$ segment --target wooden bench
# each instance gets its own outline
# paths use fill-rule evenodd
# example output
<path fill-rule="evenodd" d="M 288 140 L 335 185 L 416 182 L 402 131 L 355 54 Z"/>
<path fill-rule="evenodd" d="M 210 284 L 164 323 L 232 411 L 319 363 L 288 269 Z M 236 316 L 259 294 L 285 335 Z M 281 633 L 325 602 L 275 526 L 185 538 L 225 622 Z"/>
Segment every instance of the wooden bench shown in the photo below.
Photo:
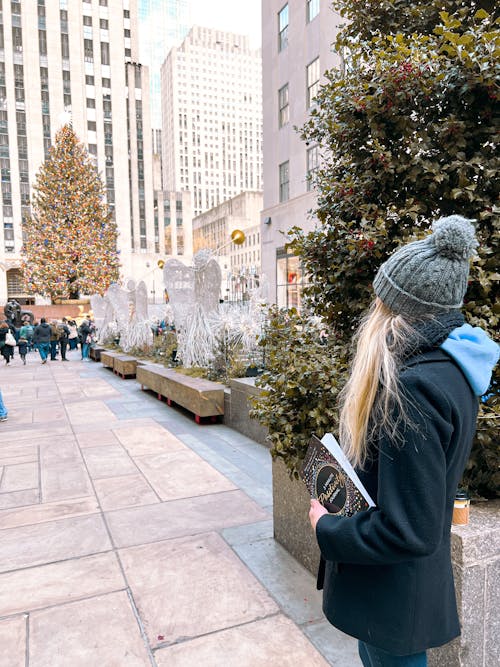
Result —
<path fill-rule="evenodd" d="M 113 369 L 114 373 L 120 375 L 124 380 L 126 376 L 127 377 L 135 377 L 137 365 L 141 363 L 134 357 L 125 354 L 121 354 L 114 357 L 114 362 Z"/>
<path fill-rule="evenodd" d="M 103 366 L 114 369 L 114 360 L 116 356 L 120 356 L 122 353 L 117 351 L 102 349 L 100 355 L 100 360 Z"/>
<path fill-rule="evenodd" d="M 97 362 L 101 361 L 101 353 L 102 351 L 106 351 L 105 348 L 101 347 L 97 345 L 95 345 L 90 347 L 90 358 Z"/>
<path fill-rule="evenodd" d="M 219 415 L 224 415 L 224 388 L 221 384 L 203 379 L 187 376 L 170 369 L 146 364 L 137 366 L 137 380 L 141 385 L 141 389 L 148 388 L 155 392 L 159 400 L 165 397 L 168 405 L 175 403 L 194 413 L 196 422 L 200 423 L 202 417 L 210 417 L 214 422 Z"/>

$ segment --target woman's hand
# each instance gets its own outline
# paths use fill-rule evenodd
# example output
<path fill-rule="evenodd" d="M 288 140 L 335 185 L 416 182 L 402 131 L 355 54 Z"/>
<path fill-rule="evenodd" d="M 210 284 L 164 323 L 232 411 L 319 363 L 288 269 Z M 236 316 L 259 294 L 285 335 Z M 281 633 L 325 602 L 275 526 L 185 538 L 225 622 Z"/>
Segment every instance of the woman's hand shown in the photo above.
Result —
<path fill-rule="evenodd" d="M 328 514 L 328 511 L 316 500 L 312 499 L 310 502 L 309 519 L 314 532 L 316 529 L 316 525 L 318 521 L 324 514 Z"/>

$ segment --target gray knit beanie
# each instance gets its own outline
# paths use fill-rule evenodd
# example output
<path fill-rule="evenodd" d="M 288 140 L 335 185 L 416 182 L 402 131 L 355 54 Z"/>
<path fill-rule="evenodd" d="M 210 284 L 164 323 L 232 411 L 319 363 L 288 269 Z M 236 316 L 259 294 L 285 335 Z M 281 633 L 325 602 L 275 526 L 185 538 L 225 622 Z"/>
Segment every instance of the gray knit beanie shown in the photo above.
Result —
<path fill-rule="evenodd" d="M 424 239 L 410 243 L 396 250 L 379 269 L 373 283 L 374 292 L 392 312 L 399 314 L 418 316 L 457 309 L 463 305 L 463 298 L 466 292 L 469 272 L 469 260 L 478 244 L 472 221 L 458 215 L 452 215 L 438 220 L 432 224 L 433 233 Z"/>

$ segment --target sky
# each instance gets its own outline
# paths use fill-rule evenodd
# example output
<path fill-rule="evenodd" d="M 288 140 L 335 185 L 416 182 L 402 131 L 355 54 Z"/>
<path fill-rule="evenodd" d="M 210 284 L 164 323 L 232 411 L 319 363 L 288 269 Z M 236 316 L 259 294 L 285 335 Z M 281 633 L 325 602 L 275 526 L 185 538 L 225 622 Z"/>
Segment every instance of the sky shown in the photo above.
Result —
<path fill-rule="evenodd" d="M 250 35 L 252 47 L 260 47 L 261 43 L 261 0 L 211 0 L 191 0 L 192 14 L 192 23 L 203 26 L 219 28 L 225 30 Z"/>

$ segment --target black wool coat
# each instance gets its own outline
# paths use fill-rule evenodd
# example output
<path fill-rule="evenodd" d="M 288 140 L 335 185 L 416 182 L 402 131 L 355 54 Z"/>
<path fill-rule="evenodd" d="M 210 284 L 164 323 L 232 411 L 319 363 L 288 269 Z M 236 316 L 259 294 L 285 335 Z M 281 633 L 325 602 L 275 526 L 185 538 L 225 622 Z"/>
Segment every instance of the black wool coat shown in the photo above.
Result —
<path fill-rule="evenodd" d="M 317 523 L 316 534 L 322 557 L 317 588 L 323 587 L 323 611 L 332 624 L 348 634 L 397 655 L 409 655 L 446 643 L 460 634 L 450 553 L 450 530 L 455 493 L 469 455 L 476 426 L 478 400 L 458 366 L 440 348 L 412 357 L 401 371 L 400 380 L 411 426 L 401 427 L 403 443 L 397 446 L 384 435 L 380 437 L 374 455 L 359 476 L 377 506 L 348 518 L 325 515 Z"/>

